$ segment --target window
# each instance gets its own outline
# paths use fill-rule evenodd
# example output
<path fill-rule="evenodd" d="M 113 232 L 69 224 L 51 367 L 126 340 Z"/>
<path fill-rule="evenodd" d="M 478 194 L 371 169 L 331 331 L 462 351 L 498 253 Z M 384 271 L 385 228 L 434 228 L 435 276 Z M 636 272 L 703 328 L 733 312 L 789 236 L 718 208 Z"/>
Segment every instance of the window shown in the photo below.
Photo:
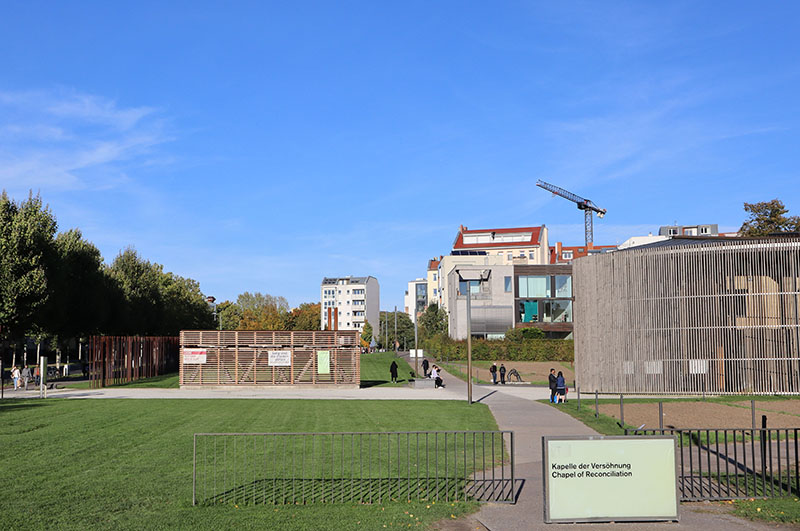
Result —
<path fill-rule="evenodd" d="M 535 253 L 532 251 L 530 251 L 529 254 L 529 259 L 533 260 L 535 257 Z"/>
<path fill-rule="evenodd" d="M 508 260 L 512 260 L 513 256 L 513 254 L 510 250 L 508 253 L 507 251 L 507 258 Z"/>
<path fill-rule="evenodd" d="M 433 281 L 436 282 L 437 280 L 437 273 L 434 273 L 433 276 Z"/>
<path fill-rule="evenodd" d="M 678 235 L 679 233 L 678 229 L 676 228 L 671 228 L 668 230 L 668 234 L 671 235 Z"/>
<path fill-rule="evenodd" d="M 700 227 L 699 230 L 700 234 L 709 234 L 710 232 L 709 227 L 703 226 L 704 227 Z"/>
<path fill-rule="evenodd" d="M 520 258 L 525 258 L 525 252 L 524 250 L 520 250 L 519 255 Z"/>
<path fill-rule="evenodd" d="M 350 294 L 350 290 L 347 290 L 347 294 L 349 295 Z"/>
<path fill-rule="evenodd" d="M 520 322 L 539 322 L 538 305 L 538 301 L 532 300 L 534 301 L 520 301 L 519 305 L 520 317 Z"/>
<path fill-rule="evenodd" d="M 342 293 L 341 290 L 338 290 L 338 294 L 341 294 Z"/>
<path fill-rule="evenodd" d="M 551 297 L 550 280 L 550 276 L 519 276 L 519 298 L 538 297 Z"/>
<path fill-rule="evenodd" d="M 554 300 L 547 303 L 550 308 L 549 316 L 553 322 L 572 322 L 572 301 L 566 300 Z"/>
<path fill-rule="evenodd" d="M 567 251 L 565 250 L 563 251 L 562 252 L 562 259 L 566 260 L 570 260 L 573 259 L 573 251 L 571 250 Z"/>
<path fill-rule="evenodd" d="M 438 291 L 437 287 L 436 289 L 435 287 L 433 291 L 434 295 L 437 295 Z"/>
<path fill-rule="evenodd" d="M 555 297 L 572 297 L 571 276 L 565 275 L 555 275 Z"/>
<path fill-rule="evenodd" d="M 469 282 L 469 287 L 470 293 L 474 295 L 480 292 L 480 281 L 459 281 L 459 295 L 466 295 L 467 291 L 467 285 Z"/>
<path fill-rule="evenodd" d="M 512 291 L 512 277 L 510 276 L 505 276 L 504 279 L 504 290 L 507 294 L 508 293 Z"/>

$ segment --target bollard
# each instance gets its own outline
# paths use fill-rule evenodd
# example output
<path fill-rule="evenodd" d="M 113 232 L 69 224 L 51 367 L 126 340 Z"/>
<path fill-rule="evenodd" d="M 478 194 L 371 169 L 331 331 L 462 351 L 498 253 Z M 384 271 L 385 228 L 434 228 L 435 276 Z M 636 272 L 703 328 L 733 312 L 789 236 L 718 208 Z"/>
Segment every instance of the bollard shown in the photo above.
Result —
<path fill-rule="evenodd" d="M 760 435 L 761 465 L 762 463 L 762 477 L 765 477 L 767 466 L 767 439 L 768 435 L 766 430 L 767 426 L 767 416 L 762 414 L 762 423 Z"/>
<path fill-rule="evenodd" d="M 576 387 L 577 397 L 577 410 L 580 411 L 580 388 L 578 387 Z"/>
<path fill-rule="evenodd" d="M 620 394 L 620 422 L 622 426 L 623 430 L 625 425 L 624 416 L 624 409 L 623 394 Z"/>
<path fill-rule="evenodd" d="M 663 434 L 663 402 L 659 400 L 659 428 L 662 432 L 662 436 Z"/>
<path fill-rule="evenodd" d="M 599 419 L 599 393 L 597 389 L 595 392 L 595 417 Z"/>
<path fill-rule="evenodd" d="M 756 421 L 755 404 L 755 400 L 751 400 L 751 409 L 752 425 L 752 429 L 755 430 L 756 428 Z"/>

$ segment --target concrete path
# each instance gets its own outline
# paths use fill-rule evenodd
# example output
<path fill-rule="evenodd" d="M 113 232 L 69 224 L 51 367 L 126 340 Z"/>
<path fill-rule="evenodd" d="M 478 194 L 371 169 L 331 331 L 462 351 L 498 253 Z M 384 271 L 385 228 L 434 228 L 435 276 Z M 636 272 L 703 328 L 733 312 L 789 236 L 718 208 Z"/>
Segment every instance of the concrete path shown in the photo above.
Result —
<path fill-rule="evenodd" d="M 596 435 L 597 433 L 572 417 L 551 406 L 535 401 L 549 397 L 549 390 L 545 388 L 493 385 L 483 386 L 473 385 L 473 400 L 488 405 L 497 422 L 500 429 L 515 431 L 515 476 L 524 481 L 517 503 L 513 505 L 492 503 L 485 504 L 472 520 L 470 529 L 488 529 L 492 531 L 519 531 L 537 529 L 559 529 L 563 527 L 593 527 L 618 528 L 627 530 L 696 529 L 727 531 L 774 529 L 797 529 L 793 527 L 751 522 L 726 514 L 720 504 L 704 503 L 681 503 L 680 523 L 620 523 L 598 524 L 545 524 L 543 513 L 543 483 L 541 438 L 546 435 Z M 447 375 L 450 391 L 466 397 L 466 383 Z"/>

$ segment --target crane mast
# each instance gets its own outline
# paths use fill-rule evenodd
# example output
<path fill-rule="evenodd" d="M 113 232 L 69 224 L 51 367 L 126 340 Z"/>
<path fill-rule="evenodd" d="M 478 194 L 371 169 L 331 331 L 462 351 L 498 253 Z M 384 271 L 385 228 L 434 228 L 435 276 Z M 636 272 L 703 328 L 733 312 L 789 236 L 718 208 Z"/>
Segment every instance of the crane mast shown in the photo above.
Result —
<path fill-rule="evenodd" d="M 585 240 L 587 248 L 593 241 L 593 214 L 596 212 L 599 218 L 603 218 L 607 212 L 606 209 L 601 208 L 594 204 L 591 200 L 583 198 L 562 188 L 538 179 L 536 185 L 552 193 L 575 203 L 579 209 L 584 211 L 585 223 Z"/>

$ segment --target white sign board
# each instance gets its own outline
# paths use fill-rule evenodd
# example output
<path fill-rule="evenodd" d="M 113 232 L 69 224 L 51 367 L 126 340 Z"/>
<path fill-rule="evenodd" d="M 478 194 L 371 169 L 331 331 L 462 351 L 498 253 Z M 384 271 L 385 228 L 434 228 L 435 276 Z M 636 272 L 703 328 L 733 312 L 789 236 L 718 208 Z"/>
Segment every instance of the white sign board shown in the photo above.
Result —
<path fill-rule="evenodd" d="M 543 455 L 545 522 L 591 522 L 614 521 L 677 521 L 679 504 L 677 485 L 676 441 L 675 436 L 588 436 L 584 437 L 570 436 L 566 437 L 542 437 Z"/>
<path fill-rule="evenodd" d="M 291 351 L 287 350 L 283 350 L 279 351 L 268 351 L 268 366 L 291 367 Z"/>
<path fill-rule="evenodd" d="M 207 349 L 183 349 L 183 364 L 207 364 Z"/>
<path fill-rule="evenodd" d="M 423 349 L 410 349 L 409 352 L 409 357 L 412 358 L 421 358 L 425 355 Z"/>

